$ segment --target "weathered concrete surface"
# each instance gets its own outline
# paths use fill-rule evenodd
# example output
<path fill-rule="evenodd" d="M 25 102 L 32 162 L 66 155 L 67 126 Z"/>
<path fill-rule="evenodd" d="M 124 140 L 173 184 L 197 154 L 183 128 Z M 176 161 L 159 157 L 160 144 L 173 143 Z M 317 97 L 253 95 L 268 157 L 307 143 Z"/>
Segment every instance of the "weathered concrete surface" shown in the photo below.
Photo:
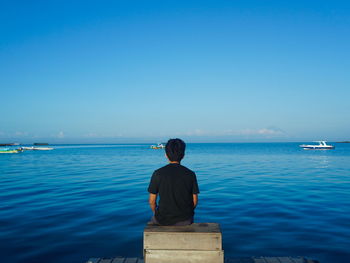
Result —
<path fill-rule="evenodd" d="M 146 226 L 144 233 L 144 249 L 166 249 L 189 250 L 222 250 L 222 236 L 219 225 L 215 223 L 201 223 L 197 224 L 193 224 L 189 226 L 173 227 L 175 226 Z"/>
<path fill-rule="evenodd" d="M 224 251 L 215 251 L 193 250 L 145 250 L 145 262 L 148 263 L 206 263 L 224 263 Z"/>
<path fill-rule="evenodd" d="M 162 226 L 146 225 L 144 232 L 144 253 L 145 263 L 223 263 L 224 259 L 224 253 L 222 249 L 222 236 L 219 224 L 215 223 L 196 223 L 188 226 Z"/>

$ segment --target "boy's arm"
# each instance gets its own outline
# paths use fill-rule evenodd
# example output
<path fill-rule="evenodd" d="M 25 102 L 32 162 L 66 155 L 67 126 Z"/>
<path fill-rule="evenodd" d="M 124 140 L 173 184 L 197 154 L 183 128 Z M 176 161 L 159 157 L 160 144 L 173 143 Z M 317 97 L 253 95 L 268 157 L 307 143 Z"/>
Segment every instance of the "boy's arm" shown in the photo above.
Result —
<path fill-rule="evenodd" d="M 193 201 L 194 207 L 195 209 L 198 203 L 198 194 L 193 194 Z"/>
<path fill-rule="evenodd" d="M 153 212 L 154 213 L 155 213 L 156 205 L 157 194 L 154 194 L 150 193 L 149 198 L 149 204 Z"/>

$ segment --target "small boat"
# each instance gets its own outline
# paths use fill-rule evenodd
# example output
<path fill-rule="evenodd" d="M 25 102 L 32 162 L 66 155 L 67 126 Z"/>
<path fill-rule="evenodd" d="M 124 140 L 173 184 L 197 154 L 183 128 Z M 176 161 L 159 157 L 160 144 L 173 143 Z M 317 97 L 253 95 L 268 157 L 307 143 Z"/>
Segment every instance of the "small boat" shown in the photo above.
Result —
<path fill-rule="evenodd" d="M 45 151 L 49 150 L 53 150 L 53 148 L 47 147 L 36 147 L 32 146 L 28 147 L 24 146 L 19 149 L 26 150 L 47 150 Z"/>
<path fill-rule="evenodd" d="M 326 142 L 327 141 L 315 141 L 319 143 L 318 145 L 299 145 L 301 148 L 306 149 L 316 149 L 314 150 L 318 149 L 322 150 L 335 149 L 335 147 L 331 145 L 327 145 Z"/>
<path fill-rule="evenodd" d="M 149 148 L 154 149 L 161 149 L 165 148 L 165 145 L 162 143 L 160 143 L 156 145 L 151 145 L 151 147 Z"/>
<path fill-rule="evenodd" d="M 33 150 L 34 147 L 33 146 L 29 147 L 23 146 L 20 148 L 23 150 Z"/>
<path fill-rule="evenodd" d="M 39 150 L 44 151 L 53 150 L 53 148 L 49 147 L 33 147 L 32 151 L 33 150 Z"/>
<path fill-rule="evenodd" d="M 17 153 L 22 152 L 22 150 L 18 149 L 5 148 L 1 148 L 0 150 L 0 154 L 4 154 Z"/>

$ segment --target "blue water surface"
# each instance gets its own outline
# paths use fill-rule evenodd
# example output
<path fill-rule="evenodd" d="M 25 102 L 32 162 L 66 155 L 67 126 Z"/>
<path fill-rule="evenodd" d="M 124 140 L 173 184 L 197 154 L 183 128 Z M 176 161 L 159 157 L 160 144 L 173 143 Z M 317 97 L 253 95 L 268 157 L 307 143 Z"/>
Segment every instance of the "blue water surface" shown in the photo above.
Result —
<path fill-rule="evenodd" d="M 54 151 L 28 151 L 18 154 L 0 154 L 0 255 L 3 262 L 51 262 L 55 263 L 72 262 L 85 262 L 89 257 L 142 256 L 142 242 L 143 228 L 151 216 L 148 201 L 147 189 L 152 171 L 166 164 L 163 150 L 153 150 L 146 144 L 113 145 L 66 145 L 54 146 Z M 188 144 L 183 164 L 196 172 L 201 192 L 195 218 L 196 222 L 219 222 L 223 232 L 223 246 L 226 257 L 267 256 L 304 256 L 318 260 L 322 263 L 350 263 L 350 144 L 335 144 L 336 150 L 304 150 L 299 148 L 297 143 L 239 143 L 235 144 Z"/>

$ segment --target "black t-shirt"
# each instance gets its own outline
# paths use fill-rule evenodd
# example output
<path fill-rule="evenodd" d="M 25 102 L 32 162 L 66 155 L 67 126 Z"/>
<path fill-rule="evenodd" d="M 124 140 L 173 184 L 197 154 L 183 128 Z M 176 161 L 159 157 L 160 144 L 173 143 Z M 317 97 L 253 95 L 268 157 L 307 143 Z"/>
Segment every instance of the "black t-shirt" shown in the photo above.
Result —
<path fill-rule="evenodd" d="M 172 225 L 191 218 L 194 214 L 193 194 L 198 194 L 199 190 L 195 173 L 189 169 L 179 164 L 171 163 L 155 171 L 152 176 L 148 189 L 148 192 L 155 194 L 159 194 L 160 199 L 158 205 L 158 207 L 155 212 L 155 216 L 158 222 L 162 225 Z"/>

